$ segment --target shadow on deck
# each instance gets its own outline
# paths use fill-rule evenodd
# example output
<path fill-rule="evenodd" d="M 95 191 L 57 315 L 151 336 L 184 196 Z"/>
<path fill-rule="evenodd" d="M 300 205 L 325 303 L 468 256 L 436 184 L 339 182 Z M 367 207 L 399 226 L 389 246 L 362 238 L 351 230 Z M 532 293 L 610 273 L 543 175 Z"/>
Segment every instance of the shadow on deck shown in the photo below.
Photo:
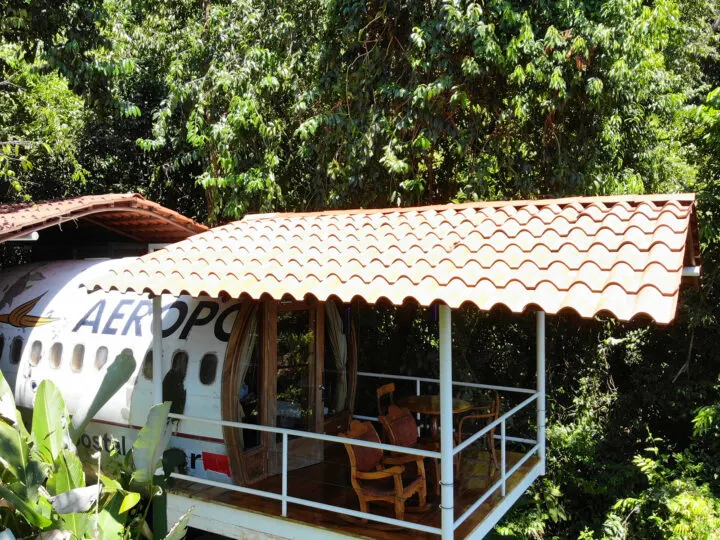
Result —
<path fill-rule="evenodd" d="M 336 445 L 326 451 L 325 461 L 289 472 L 288 477 L 288 495 L 316 502 L 352 509 L 359 510 L 358 499 L 350 483 L 349 464 L 344 450 Z M 365 525 L 354 519 L 335 512 L 289 503 L 286 521 L 350 536 L 400 540 L 414 538 L 439 538 L 436 535 L 369 522 Z M 197 483 L 175 480 L 170 491 L 173 495 L 223 506 L 227 511 L 232 507 L 256 514 L 275 517 L 281 517 L 281 503 L 275 500 Z M 499 472 L 491 468 L 487 452 L 476 452 L 472 455 L 464 451 L 459 477 L 455 479 L 455 516 L 456 520 L 494 484 L 500 479 Z M 498 488 L 455 532 L 455 538 L 464 538 L 473 532 L 503 500 Z M 429 510 L 422 512 L 407 511 L 405 520 L 433 527 L 441 527 L 440 501 L 433 487 L 428 485 Z M 532 456 L 511 476 L 507 478 L 507 492 L 525 480 L 538 462 L 537 457 Z M 280 494 L 282 478 L 278 475 L 254 484 L 252 488 Z M 371 503 L 370 510 L 374 514 L 393 517 L 392 508 Z M 507 452 L 507 466 L 508 470 L 523 457 L 522 453 Z M 255 530 L 259 535 L 241 536 L 257 538 L 282 538 Z M 413 504 L 409 500 L 408 509 Z"/>

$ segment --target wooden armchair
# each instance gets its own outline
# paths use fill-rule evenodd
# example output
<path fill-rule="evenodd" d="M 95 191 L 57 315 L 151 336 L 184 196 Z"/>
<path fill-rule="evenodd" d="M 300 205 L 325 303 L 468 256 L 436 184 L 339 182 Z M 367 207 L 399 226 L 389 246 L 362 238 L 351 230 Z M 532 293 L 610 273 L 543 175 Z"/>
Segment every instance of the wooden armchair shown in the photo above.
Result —
<path fill-rule="evenodd" d="M 414 495 L 418 495 L 418 509 L 426 510 L 426 483 L 424 466 L 422 457 L 409 455 L 399 456 L 384 456 L 381 449 L 372 448 L 345 443 L 351 466 L 351 483 L 359 499 L 360 511 L 368 513 L 368 503 L 375 501 L 389 502 L 394 505 L 395 517 L 400 520 L 404 520 L 406 500 Z M 351 423 L 350 431 L 340 435 L 352 439 L 381 443 L 378 435 L 371 422 L 362 422 L 355 420 Z M 405 471 L 405 465 L 415 463 L 415 474 L 409 478 Z"/>
<path fill-rule="evenodd" d="M 387 435 L 389 444 L 419 449 L 436 451 L 440 449 L 437 441 L 421 439 L 418 434 L 418 427 L 415 418 L 407 408 L 402 408 L 395 405 L 390 405 L 386 414 L 378 417 L 384 431 Z M 433 471 L 433 477 L 436 488 L 436 492 L 439 493 L 439 468 L 437 459 L 428 458 L 430 460 Z"/>
<path fill-rule="evenodd" d="M 384 385 L 377 388 L 377 404 L 378 416 L 382 415 L 387 413 L 388 407 L 382 403 L 385 401 L 389 401 L 389 405 L 394 405 L 394 401 L 395 383 L 389 383 Z M 383 399 L 387 395 L 387 400 Z"/>
<path fill-rule="evenodd" d="M 497 391 L 491 390 L 491 401 L 486 405 L 472 408 L 463 416 L 459 422 L 456 434 L 457 439 L 455 444 L 459 444 L 469 436 L 496 420 L 499 416 L 500 404 L 500 398 Z M 492 464 L 496 469 L 500 469 L 498 461 L 495 442 L 495 428 L 492 428 L 484 437 L 492 460 Z M 478 429 L 474 429 L 468 433 L 469 423 L 474 421 L 482 424 Z M 489 473 L 492 468 L 488 468 Z M 462 433 L 465 428 L 465 434 Z"/>

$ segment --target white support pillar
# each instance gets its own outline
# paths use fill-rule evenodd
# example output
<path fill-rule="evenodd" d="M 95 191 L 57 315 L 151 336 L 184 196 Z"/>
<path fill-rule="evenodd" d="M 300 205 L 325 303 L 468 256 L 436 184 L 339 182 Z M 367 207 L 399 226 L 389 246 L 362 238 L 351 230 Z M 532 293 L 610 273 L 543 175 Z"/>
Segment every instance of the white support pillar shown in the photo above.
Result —
<path fill-rule="evenodd" d="M 162 299 L 161 295 L 152 296 L 152 332 L 153 340 L 152 344 L 153 356 L 153 360 L 152 364 L 153 368 L 152 376 L 153 388 L 153 398 L 154 404 L 162 403 L 162 367 L 163 363 L 162 328 Z"/>
<path fill-rule="evenodd" d="M 452 343 L 451 310 L 447 305 L 442 304 L 439 308 L 439 354 L 440 366 L 439 370 L 440 392 L 440 438 L 441 460 L 441 527 L 443 540 L 451 540 L 454 535 L 454 494 L 453 439 L 452 384 Z"/>
<path fill-rule="evenodd" d="M 541 475 L 545 475 L 546 451 L 546 432 L 545 375 L 545 311 L 538 311 L 536 314 L 536 361 L 537 391 L 538 395 L 537 404 L 537 435 L 539 452 L 539 456 L 541 463 Z"/>

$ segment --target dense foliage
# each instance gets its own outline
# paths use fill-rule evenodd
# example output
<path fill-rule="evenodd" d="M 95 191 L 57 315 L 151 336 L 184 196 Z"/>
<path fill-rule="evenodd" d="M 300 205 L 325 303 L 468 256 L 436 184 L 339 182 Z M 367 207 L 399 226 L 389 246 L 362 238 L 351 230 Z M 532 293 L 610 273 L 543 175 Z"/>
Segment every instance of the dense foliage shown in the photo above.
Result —
<path fill-rule="evenodd" d="M 1 0 L 0 5 L 0 196 L 2 200 L 41 199 L 85 193 L 134 190 L 198 219 L 219 222 L 254 211 L 384 206 L 560 195 L 697 191 L 703 239 L 703 286 L 682 297 L 679 321 L 667 328 L 561 316 L 549 318 L 549 474 L 497 529 L 498 534 L 519 536 L 716 538 L 720 513 L 720 354 L 718 350 L 720 233 L 720 107 L 718 52 L 719 5 L 715 0 L 439 0 L 357 0 L 105 0 L 47 1 Z M 532 324 L 524 318 L 467 312 L 456 318 L 458 371 L 498 383 L 531 381 Z M 410 308 L 387 315 L 372 314 L 374 357 L 415 357 L 426 373 L 436 369 L 427 352 L 434 346 L 429 319 Z"/>

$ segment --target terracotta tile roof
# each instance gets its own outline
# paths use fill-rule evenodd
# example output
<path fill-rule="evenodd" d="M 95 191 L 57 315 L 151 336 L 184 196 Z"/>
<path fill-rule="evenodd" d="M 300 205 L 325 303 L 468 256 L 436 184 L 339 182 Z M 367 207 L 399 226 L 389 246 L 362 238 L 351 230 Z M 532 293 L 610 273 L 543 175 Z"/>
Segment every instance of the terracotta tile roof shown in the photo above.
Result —
<path fill-rule="evenodd" d="M 344 302 L 358 296 L 373 304 L 384 296 L 396 305 L 411 297 L 424 306 L 440 300 L 455 308 L 468 301 L 485 311 L 500 303 L 516 313 L 534 305 L 552 314 L 570 308 L 587 318 L 606 311 L 625 321 L 643 312 L 662 324 L 674 319 L 683 266 L 697 264 L 697 236 L 694 195 L 587 198 L 483 203 L 417 208 L 257 215 L 217 228 L 131 262 L 85 286 L 89 288 L 140 292 L 260 298 L 263 294 L 279 299 L 288 294 L 298 299 L 310 295 L 322 300 L 334 295 Z"/>
<path fill-rule="evenodd" d="M 197 233 L 207 231 L 207 227 L 158 204 L 147 200 L 139 194 L 106 194 L 104 195 L 93 195 L 54 201 L 0 205 L 0 242 L 5 241 L 72 220 L 83 220 L 114 231 L 138 241 L 146 243 L 160 243 L 175 242 Z"/>

